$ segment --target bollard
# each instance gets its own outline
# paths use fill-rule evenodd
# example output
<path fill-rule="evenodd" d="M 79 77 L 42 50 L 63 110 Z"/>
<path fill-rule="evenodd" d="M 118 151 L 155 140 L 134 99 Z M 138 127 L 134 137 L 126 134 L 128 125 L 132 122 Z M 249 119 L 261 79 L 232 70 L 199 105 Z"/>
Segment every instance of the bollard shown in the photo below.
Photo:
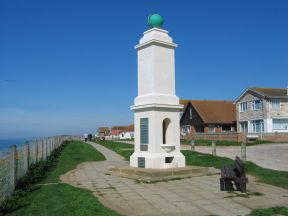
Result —
<path fill-rule="evenodd" d="M 212 155 L 215 156 L 216 156 L 216 141 L 214 140 L 212 140 Z"/>
<path fill-rule="evenodd" d="M 242 142 L 241 145 L 241 159 L 244 163 L 246 160 L 246 142 Z"/>
<path fill-rule="evenodd" d="M 190 143 L 191 147 L 191 151 L 194 152 L 195 150 L 195 141 L 193 140 L 192 139 Z"/>

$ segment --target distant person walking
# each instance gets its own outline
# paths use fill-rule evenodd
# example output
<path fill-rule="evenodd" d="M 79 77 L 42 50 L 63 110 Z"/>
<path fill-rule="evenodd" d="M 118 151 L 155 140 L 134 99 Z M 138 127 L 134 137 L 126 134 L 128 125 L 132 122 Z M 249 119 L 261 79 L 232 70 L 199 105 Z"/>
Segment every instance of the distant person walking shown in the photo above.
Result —
<path fill-rule="evenodd" d="M 84 135 L 84 141 L 87 142 L 88 136 L 88 134 L 86 132 Z"/>
<path fill-rule="evenodd" d="M 88 135 L 88 141 L 91 141 L 92 139 L 92 134 L 90 132 Z"/>

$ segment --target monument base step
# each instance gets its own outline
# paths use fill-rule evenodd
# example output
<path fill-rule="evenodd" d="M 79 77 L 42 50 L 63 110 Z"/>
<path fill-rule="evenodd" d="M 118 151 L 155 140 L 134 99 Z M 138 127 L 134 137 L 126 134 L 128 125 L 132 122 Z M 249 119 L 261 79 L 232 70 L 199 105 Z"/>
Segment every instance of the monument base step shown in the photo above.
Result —
<path fill-rule="evenodd" d="M 215 170 L 209 168 L 209 167 L 187 166 L 186 167 L 176 168 L 156 169 L 146 168 L 124 167 L 113 167 L 109 169 L 109 174 L 125 178 L 137 180 L 137 181 L 149 183 L 155 181 L 177 180 L 178 179 L 194 177 L 216 174 Z"/>

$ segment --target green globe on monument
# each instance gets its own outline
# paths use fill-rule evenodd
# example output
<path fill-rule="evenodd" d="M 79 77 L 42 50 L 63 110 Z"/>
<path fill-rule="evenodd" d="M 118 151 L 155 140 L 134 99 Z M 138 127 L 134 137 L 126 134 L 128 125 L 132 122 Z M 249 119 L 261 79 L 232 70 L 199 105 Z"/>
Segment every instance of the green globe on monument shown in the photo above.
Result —
<path fill-rule="evenodd" d="M 149 15 L 148 18 L 148 23 L 151 28 L 160 28 L 162 27 L 164 23 L 164 19 L 158 14 L 151 14 L 153 15 Z"/>

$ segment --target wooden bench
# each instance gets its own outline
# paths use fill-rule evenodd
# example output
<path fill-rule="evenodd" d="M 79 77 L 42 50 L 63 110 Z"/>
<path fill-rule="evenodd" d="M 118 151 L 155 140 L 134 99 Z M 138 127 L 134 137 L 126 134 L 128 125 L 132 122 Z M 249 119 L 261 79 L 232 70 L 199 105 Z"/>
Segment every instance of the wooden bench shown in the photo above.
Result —
<path fill-rule="evenodd" d="M 220 190 L 223 191 L 234 191 L 233 182 L 235 183 L 236 189 L 237 190 L 243 192 L 247 191 L 246 190 L 246 183 L 248 183 L 248 178 L 246 177 L 245 166 L 241 159 L 237 156 L 236 155 L 235 162 L 235 166 L 233 169 L 230 167 L 226 165 L 222 166 L 221 171 L 220 186 Z"/>

